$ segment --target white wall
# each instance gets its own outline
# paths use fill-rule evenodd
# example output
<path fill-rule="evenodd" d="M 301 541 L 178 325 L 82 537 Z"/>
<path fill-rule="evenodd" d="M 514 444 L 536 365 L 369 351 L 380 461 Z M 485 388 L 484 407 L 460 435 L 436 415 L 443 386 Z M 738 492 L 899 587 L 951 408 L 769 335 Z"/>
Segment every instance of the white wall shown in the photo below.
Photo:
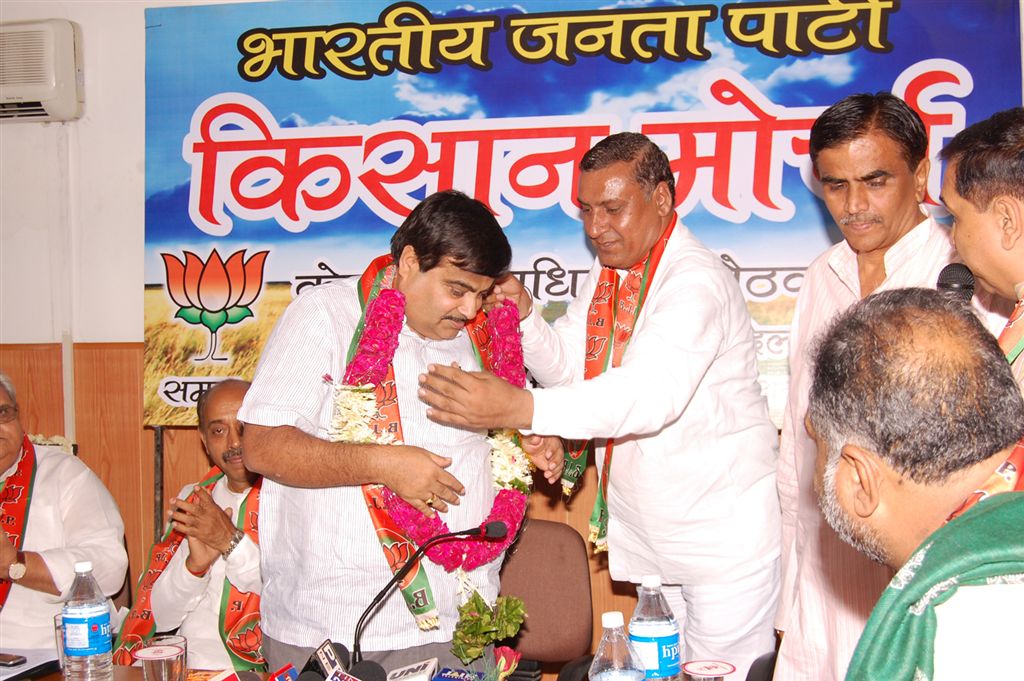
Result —
<path fill-rule="evenodd" d="M 70 19 L 81 26 L 85 84 L 85 113 L 81 119 L 68 123 L 0 123 L 0 343 L 83 342 L 141 342 L 143 338 L 144 175 L 145 7 L 204 4 L 234 0 L 1 0 L 0 22 L 55 18 Z"/>
<path fill-rule="evenodd" d="M 64 17 L 81 25 L 84 51 L 85 115 L 72 123 L 0 124 L 0 343 L 83 342 L 142 342 L 143 336 L 144 172 L 144 85 L 145 43 L 144 12 L 145 7 L 231 2 L 236 0 L 0 0 L 0 22 Z"/>

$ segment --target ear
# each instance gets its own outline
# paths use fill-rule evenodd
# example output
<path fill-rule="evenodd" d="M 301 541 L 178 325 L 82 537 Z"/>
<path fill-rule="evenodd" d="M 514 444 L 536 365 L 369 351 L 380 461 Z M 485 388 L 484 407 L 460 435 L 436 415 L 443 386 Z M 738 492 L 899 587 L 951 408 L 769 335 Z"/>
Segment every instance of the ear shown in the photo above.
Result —
<path fill-rule="evenodd" d="M 405 245 L 401 253 L 397 265 L 399 276 L 407 276 L 419 271 L 419 261 L 414 248 L 410 245 Z"/>
<path fill-rule="evenodd" d="M 923 203 L 926 195 L 928 178 L 930 170 L 930 158 L 924 157 L 919 164 L 914 173 L 916 196 L 918 203 Z"/>
<path fill-rule="evenodd" d="M 852 444 L 845 444 L 841 452 L 839 465 L 836 474 L 837 493 L 849 500 L 849 507 L 858 518 L 865 519 L 873 515 L 882 503 L 881 490 L 884 474 L 881 461 L 876 454 Z"/>
<path fill-rule="evenodd" d="M 1024 239 L 1024 207 L 1021 202 L 1006 195 L 997 197 L 993 200 L 991 209 L 995 216 L 1000 234 L 1000 245 L 1004 250 L 1011 251 Z"/>
<path fill-rule="evenodd" d="M 662 181 L 655 188 L 653 197 L 660 216 L 665 217 L 672 213 L 674 208 L 670 191 L 666 182 Z"/>

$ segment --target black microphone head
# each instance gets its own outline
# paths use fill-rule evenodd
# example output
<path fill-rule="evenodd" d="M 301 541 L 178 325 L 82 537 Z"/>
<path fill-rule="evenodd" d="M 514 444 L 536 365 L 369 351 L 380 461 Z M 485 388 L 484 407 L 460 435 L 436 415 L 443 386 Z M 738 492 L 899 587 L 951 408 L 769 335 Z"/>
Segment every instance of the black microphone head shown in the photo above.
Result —
<path fill-rule="evenodd" d="M 387 677 L 387 673 L 379 663 L 368 660 L 361 660 L 352 666 L 348 673 L 353 676 L 362 681 L 386 681 Z"/>
<path fill-rule="evenodd" d="M 950 263 L 941 270 L 936 283 L 937 290 L 960 297 L 967 301 L 973 297 L 975 286 L 975 279 L 970 269 L 962 263 Z"/>
<path fill-rule="evenodd" d="M 349 651 L 344 644 L 336 642 L 331 642 L 337 659 L 343 668 L 347 670 L 350 665 L 350 655 Z"/>
<path fill-rule="evenodd" d="M 484 536 L 489 539 L 500 539 L 506 537 L 508 533 L 508 527 L 506 523 L 502 521 L 491 521 L 484 526 Z"/>
<path fill-rule="evenodd" d="M 321 674 L 314 670 L 311 669 L 302 671 L 298 676 L 296 681 L 325 681 L 325 677 Z"/>

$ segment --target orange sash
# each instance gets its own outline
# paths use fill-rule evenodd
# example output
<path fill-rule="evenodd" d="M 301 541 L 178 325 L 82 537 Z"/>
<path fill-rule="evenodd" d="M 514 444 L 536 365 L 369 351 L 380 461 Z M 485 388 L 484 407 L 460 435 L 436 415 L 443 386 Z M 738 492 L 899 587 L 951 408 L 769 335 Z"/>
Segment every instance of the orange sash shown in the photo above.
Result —
<path fill-rule="evenodd" d="M 0 484 L 0 523 L 17 550 L 21 550 L 24 543 L 24 535 L 37 467 L 34 447 L 26 435 L 23 440 L 21 457 L 15 471 Z M 0 609 L 5 604 L 12 585 L 11 580 L 3 579 L 0 583 Z"/>
<path fill-rule="evenodd" d="M 642 261 L 630 268 L 621 287 L 616 269 L 603 268 L 592 298 L 587 320 L 584 374 L 585 381 L 594 378 L 611 368 L 619 367 L 659 264 L 675 225 L 674 218 Z M 590 541 L 594 543 L 596 551 L 607 550 L 607 530 L 608 512 L 606 498 L 611 468 L 614 440 L 610 437 L 606 442 L 604 459 L 595 503 L 590 520 Z M 592 450 L 592 441 L 578 441 L 570 443 L 562 478 L 564 489 L 571 490 L 586 468 L 588 452 Z"/>

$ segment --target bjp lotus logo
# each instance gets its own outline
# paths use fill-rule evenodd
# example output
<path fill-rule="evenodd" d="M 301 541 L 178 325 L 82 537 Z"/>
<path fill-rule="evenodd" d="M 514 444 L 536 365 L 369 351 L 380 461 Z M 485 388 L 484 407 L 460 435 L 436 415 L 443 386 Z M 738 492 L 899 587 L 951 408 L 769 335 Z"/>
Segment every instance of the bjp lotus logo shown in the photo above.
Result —
<path fill-rule="evenodd" d="M 195 254 L 186 250 L 184 263 L 172 254 L 162 253 L 166 274 L 166 289 L 172 300 L 179 308 L 174 316 L 192 324 L 205 326 L 210 332 L 209 352 L 204 356 L 192 358 L 197 362 L 209 360 L 226 361 L 227 357 L 215 357 L 218 331 L 225 325 L 235 324 L 254 315 L 249 306 L 259 297 L 263 282 L 265 260 L 270 251 L 260 251 L 244 261 L 245 249 L 233 253 L 225 262 L 214 248 L 205 263 Z"/>

